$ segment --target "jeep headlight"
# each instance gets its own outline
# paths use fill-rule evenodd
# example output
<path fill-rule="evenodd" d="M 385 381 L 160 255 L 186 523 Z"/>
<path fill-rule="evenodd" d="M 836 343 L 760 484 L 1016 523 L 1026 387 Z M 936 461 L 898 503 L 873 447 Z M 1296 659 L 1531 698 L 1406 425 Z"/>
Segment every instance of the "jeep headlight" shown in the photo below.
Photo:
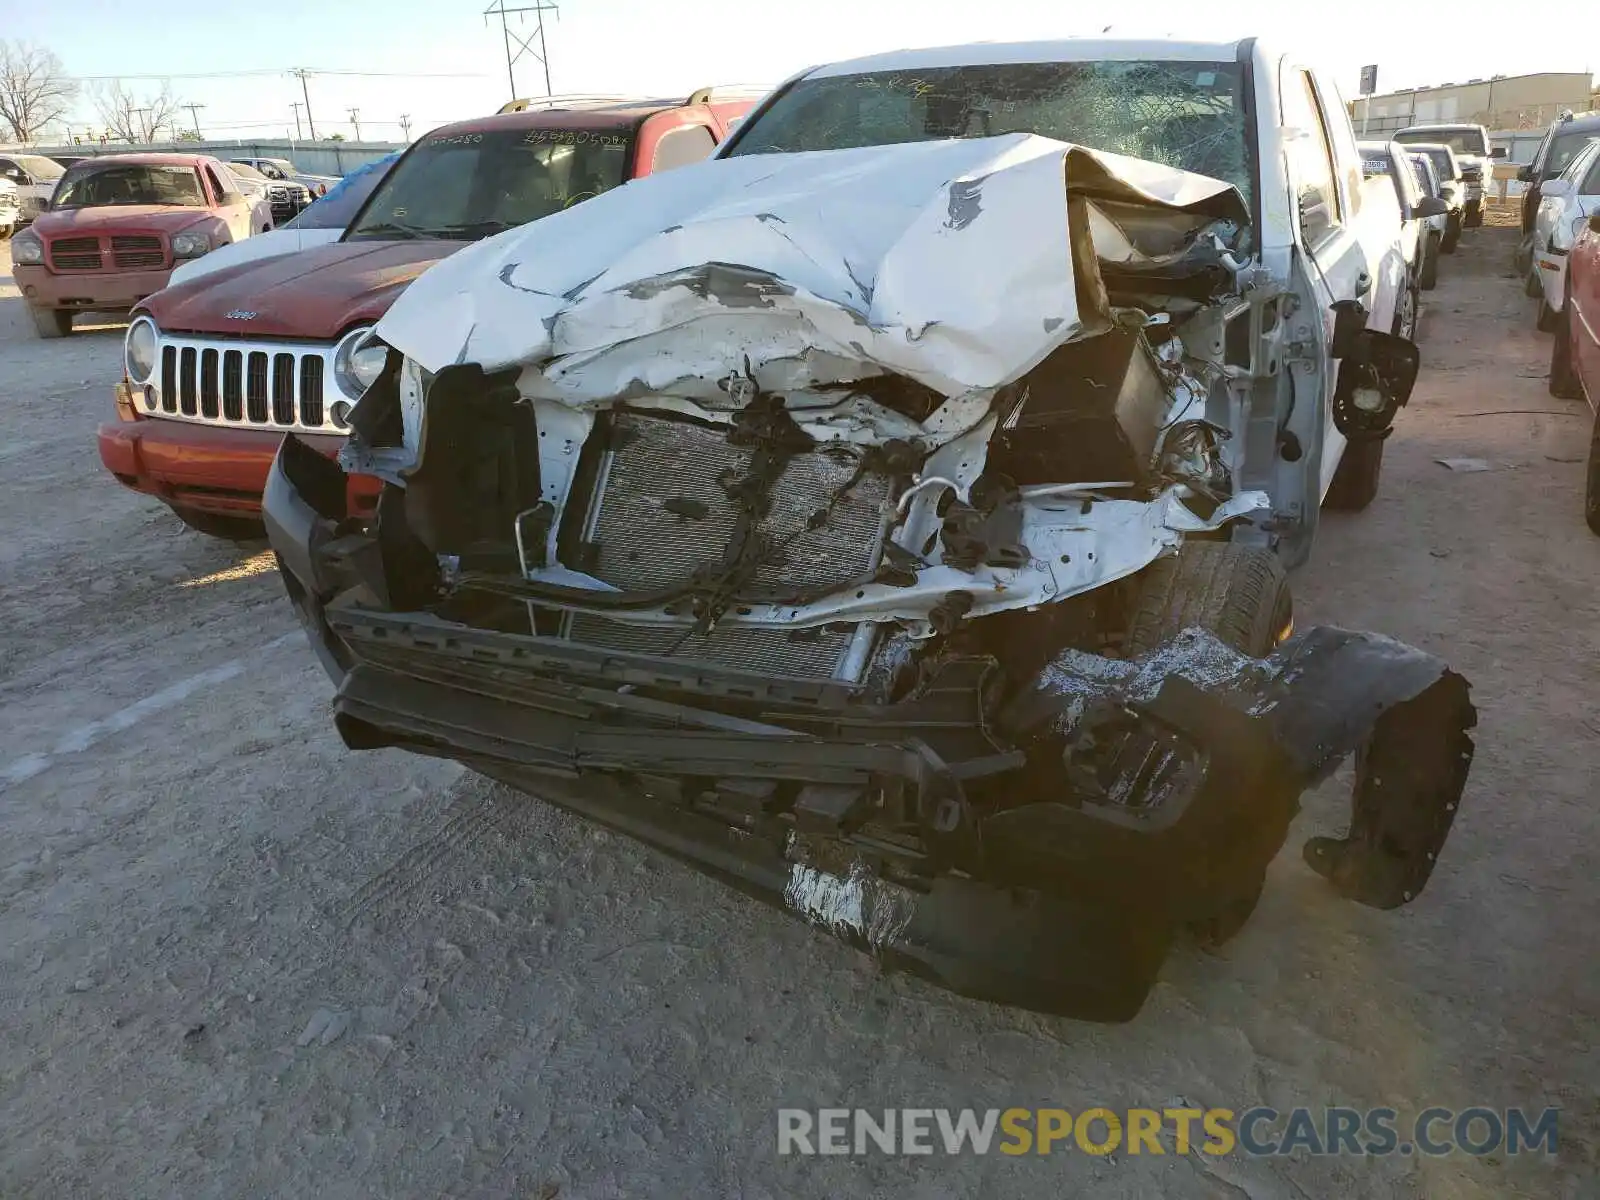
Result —
<path fill-rule="evenodd" d="M 158 331 L 155 323 L 149 316 L 139 316 L 131 324 L 125 337 L 124 357 L 126 374 L 133 383 L 140 385 L 147 383 L 153 376 L 156 364 L 158 344 Z"/>
<path fill-rule="evenodd" d="M 40 239 L 30 233 L 21 233 L 12 238 L 11 247 L 13 262 L 22 265 L 37 265 L 43 263 L 43 244 Z"/>
<path fill-rule="evenodd" d="M 351 400 L 358 400 L 381 374 L 387 362 L 388 348 L 386 344 L 372 336 L 372 326 L 363 326 L 353 330 L 345 335 L 336 346 L 333 361 L 335 383 L 340 391 Z"/>
<path fill-rule="evenodd" d="M 205 232 L 178 233 L 172 238 L 171 245 L 174 258 L 193 258 L 201 256 L 208 252 L 212 247 L 210 236 Z"/>

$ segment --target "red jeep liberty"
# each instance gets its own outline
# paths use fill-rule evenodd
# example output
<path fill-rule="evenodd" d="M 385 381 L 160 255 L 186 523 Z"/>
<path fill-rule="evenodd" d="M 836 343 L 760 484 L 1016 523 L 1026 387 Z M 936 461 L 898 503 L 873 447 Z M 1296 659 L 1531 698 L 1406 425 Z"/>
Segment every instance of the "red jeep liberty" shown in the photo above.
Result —
<path fill-rule="evenodd" d="M 735 119 L 755 106 L 755 94 L 724 100 L 707 88 L 683 100 L 532 101 L 525 108 L 442 127 L 420 138 L 391 169 L 336 242 L 302 252 L 252 260 L 161 291 L 138 304 L 125 341 L 125 377 L 117 388 L 118 422 L 101 425 L 98 437 L 102 463 L 124 485 L 163 499 L 189 526 L 217 537 L 258 537 L 261 490 L 283 434 L 291 430 L 328 457 L 336 455 L 348 431 L 347 414 L 384 365 L 384 349 L 366 345 L 366 336 L 403 288 L 435 262 L 475 241 L 548 215 L 636 177 L 707 159 Z M 377 480 L 351 476 L 351 511 L 369 511 L 378 491 Z"/>

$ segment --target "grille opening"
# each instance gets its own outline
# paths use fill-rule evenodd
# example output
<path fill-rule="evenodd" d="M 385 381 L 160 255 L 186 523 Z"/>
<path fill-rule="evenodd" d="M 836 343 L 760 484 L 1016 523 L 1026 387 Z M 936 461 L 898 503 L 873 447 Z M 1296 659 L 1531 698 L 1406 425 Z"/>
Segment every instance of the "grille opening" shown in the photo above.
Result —
<path fill-rule="evenodd" d="M 323 385 L 324 363 L 318 355 L 307 355 L 301 361 L 300 418 L 302 424 L 313 427 L 319 426 L 324 422 L 323 401 Z"/>
<path fill-rule="evenodd" d="M 295 355 L 288 353 L 278 353 L 273 356 L 272 387 L 272 420 L 281 425 L 292 425 L 295 421 Z"/>
<path fill-rule="evenodd" d="M 227 350 L 223 357 L 223 381 L 222 392 L 223 416 L 229 420 L 238 421 L 243 419 L 243 390 L 242 386 L 243 366 L 243 353 L 237 350 Z"/>
<path fill-rule="evenodd" d="M 112 250 L 116 267 L 120 269 L 135 269 L 159 267 L 164 263 L 164 251 L 159 237 L 147 235 L 124 235 L 112 237 Z"/>
<path fill-rule="evenodd" d="M 248 418 L 251 422 L 265 424 L 268 420 L 268 355 L 264 352 L 254 351 L 249 353 L 247 368 L 247 398 Z"/>
<path fill-rule="evenodd" d="M 200 365 L 200 413 L 207 418 L 217 418 L 219 411 L 218 373 L 219 352 L 213 348 L 202 351 Z"/>
<path fill-rule="evenodd" d="M 57 238 L 50 243 L 50 255 L 52 266 L 62 270 L 99 270 L 103 263 L 98 239 L 93 237 Z"/>
<path fill-rule="evenodd" d="M 183 347 L 180 353 L 180 390 L 181 410 L 184 415 L 194 416 L 197 412 L 197 394 L 196 377 L 197 355 L 194 347 Z"/>
<path fill-rule="evenodd" d="M 163 347 L 161 373 L 162 386 L 161 405 L 163 411 L 170 413 L 177 412 L 177 351 L 173 346 Z"/>

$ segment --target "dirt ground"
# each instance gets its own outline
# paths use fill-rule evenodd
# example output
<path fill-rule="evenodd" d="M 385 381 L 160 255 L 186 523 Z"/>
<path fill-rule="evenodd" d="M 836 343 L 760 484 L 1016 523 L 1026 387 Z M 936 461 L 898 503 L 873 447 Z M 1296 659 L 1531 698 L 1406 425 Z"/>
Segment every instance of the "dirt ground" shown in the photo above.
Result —
<path fill-rule="evenodd" d="M 1430 888 L 1412 907 L 1384 914 L 1340 901 L 1298 859 L 1305 835 L 1340 831 L 1347 807 L 1338 779 L 1309 798 L 1251 925 L 1216 956 L 1180 945 L 1137 1021 L 1108 1028 L 985 1006 L 879 970 L 866 957 L 659 856 L 443 763 L 342 748 L 326 717 L 330 688 L 299 633 L 263 549 L 209 541 L 102 473 L 93 442 L 119 364 L 120 326 L 36 341 L 0 251 L 0 1196 L 745 1197 L 1573 1197 L 1600 1195 L 1596 786 L 1600 773 L 1600 547 L 1580 515 L 1585 410 L 1545 394 L 1548 345 L 1508 269 L 1510 230 L 1471 231 L 1426 302 L 1423 376 L 1387 452 L 1382 495 L 1365 515 L 1325 518 L 1313 563 L 1295 579 L 1299 620 L 1384 630 L 1444 656 L 1473 682 L 1481 719 L 1470 787 Z M 1168 1106 L 1212 1106 L 1563 1107 L 1558 1159 L 1136 1157 L 778 1158 L 778 1106 Z M 1467 474 L 1439 462 L 1478 457 L 1492 468 Z"/>

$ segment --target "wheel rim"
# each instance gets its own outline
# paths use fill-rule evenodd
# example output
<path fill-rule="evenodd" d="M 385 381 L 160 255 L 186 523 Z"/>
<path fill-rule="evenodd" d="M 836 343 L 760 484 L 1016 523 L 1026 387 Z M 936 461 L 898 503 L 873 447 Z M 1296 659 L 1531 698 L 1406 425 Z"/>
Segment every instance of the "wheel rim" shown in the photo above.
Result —
<path fill-rule="evenodd" d="M 1399 335 L 1409 340 L 1414 340 L 1416 317 L 1416 309 L 1415 296 L 1409 288 L 1403 292 L 1400 302 L 1401 306 L 1399 316 Z"/>

